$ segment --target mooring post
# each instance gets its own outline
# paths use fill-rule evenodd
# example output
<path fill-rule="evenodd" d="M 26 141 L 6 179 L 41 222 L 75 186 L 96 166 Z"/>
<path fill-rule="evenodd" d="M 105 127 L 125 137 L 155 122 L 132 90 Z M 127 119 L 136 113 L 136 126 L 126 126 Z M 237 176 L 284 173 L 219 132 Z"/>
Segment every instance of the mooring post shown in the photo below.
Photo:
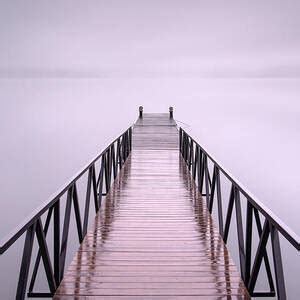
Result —
<path fill-rule="evenodd" d="M 139 118 L 142 118 L 143 116 L 143 106 L 140 106 L 139 109 Z"/>
<path fill-rule="evenodd" d="M 170 118 L 173 118 L 173 107 L 169 107 Z"/>

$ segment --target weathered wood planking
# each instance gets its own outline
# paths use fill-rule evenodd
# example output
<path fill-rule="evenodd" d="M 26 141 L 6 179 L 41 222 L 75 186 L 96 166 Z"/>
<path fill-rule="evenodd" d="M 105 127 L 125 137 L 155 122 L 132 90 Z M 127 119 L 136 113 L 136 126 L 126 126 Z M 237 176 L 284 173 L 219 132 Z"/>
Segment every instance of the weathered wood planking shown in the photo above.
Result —
<path fill-rule="evenodd" d="M 133 131 L 133 148 L 132 153 L 107 196 L 102 209 L 75 256 L 54 298 L 57 299 L 135 299 L 229 299 L 246 299 L 248 295 L 240 276 L 187 170 L 179 155 L 178 146 L 178 132 L 174 120 L 170 119 L 168 114 L 144 114 L 143 118 L 138 120 Z"/>
<path fill-rule="evenodd" d="M 170 119 L 169 114 L 144 114 L 142 118 L 138 119 L 135 125 L 133 137 L 133 149 L 143 149 L 148 150 L 161 149 L 165 150 L 172 149 L 178 149 L 178 131 L 174 119 Z"/>

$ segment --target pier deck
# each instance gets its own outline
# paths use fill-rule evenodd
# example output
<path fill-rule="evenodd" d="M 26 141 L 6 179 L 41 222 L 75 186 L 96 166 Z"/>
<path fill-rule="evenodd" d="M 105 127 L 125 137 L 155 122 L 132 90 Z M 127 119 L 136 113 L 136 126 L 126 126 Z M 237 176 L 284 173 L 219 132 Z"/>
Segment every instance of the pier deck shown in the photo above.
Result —
<path fill-rule="evenodd" d="M 100 211 L 95 218 L 94 225 L 90 228 L 55 294 L 55 299 L 195 299 L 248 299 L 248 294 L 237 269 L 218 231 L 206 206 L 179 153 L 178 133 L 175 121 L 166 114 L 145 114 L 136 123 L 133 129 L 132 152 L 108 193 Z"/>

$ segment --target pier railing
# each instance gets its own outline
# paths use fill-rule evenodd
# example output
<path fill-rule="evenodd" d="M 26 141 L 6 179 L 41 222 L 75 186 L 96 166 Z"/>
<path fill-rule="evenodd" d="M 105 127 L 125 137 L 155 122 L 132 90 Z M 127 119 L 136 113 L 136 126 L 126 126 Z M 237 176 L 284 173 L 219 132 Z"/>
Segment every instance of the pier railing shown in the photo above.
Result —
<path fill-rule="evenodd" d="M 200 145 L 180 127 L 179 131 L 180 147 L 180 152 L 198 187 L 200 193 L 204 196 L 208 210 L 212 213 L 213 209 L 217 210 L 218 221 L 219 225 L 219 231 L 225 243 L 227 243 L 229 231 L 232 220 L 232 214 L 235 206 L 237 237 L 241 276 L 251 296 L 260 297 L 273 297 L 277 295 L 278 299 L 286 299 L 286 293 L 279 236 L 283 236 L 287 241 L 299 251 L 300 249 L 300 238 L 272 212 L 245 188 Z M 263 292 L 256 292 L 255 289 L 259 273 L 262 268 L 262 263 L 264 263 L 268 283 L 269 287 L 269 291 Z M 224 204 L 222 192 L 222 185 L 226 179 L 231 187 L 226 213 L 224 218 Z M 244 230 L 243 224 L 242 215 L 241 194 L 246 200 L 246 225 Z M 256 230 L 259 238 L 258 246 L 253 250 L 253 242 L 254 230 Z M 272 259 L 270 256 L 267 246 L 270 235 L 271 236 Z M 274 276 L 271 267 L 271 259 L 273 262 Z M 256 229 L 253 227 L 256 223 Z M 214 201 L 218 202 L 214 205 Z"/>
<path fill-rule="evenodd" d="M 81 243 L 87 232 L 89 214 L 91 201 L 94 201 L 95 213 L 97 213 L 101 205 L 102 196 L 106 195 L 110 188 L 111 184 L 124 164 L 131 151 L 132 145 L 132 128 L 130 127 L 121 135 L 116 139 L 100 154 L 72 178 L 56 193 L 52 196 L 34 212 L 20 225 L 0 243 L 0 255 L 5 252 L 21 237 L 25 234 L 25 239 L 20 271 L 16 295 L 16 299 L 25 299 L 28 282 L 29 270 L 32 260 L 32 253 L 35 236 L 38 244 L 38 252 L 34 262 L 32 274 L 29 286 L 28 297 L 52 297 L 60 283 L 64 274 L 68 242 L 71 212 L 72 206 L 74 207 L 74 211 L 79 243 Z M 39 267 L 41 260 L 43 263 L 49 288 L 49 292 L 35 292 L 34 287 L 38 272 Z M 87 178 L 86 183 L 86 194 L 83 200 L 84 204 L 83 218 L 82 220 L 79 203 L 80 199 L 77 190 L 77 182 L 84 176 Z M 53 220 L 53 257 L 50 257 L 48 245 L 46 239 L 51 220 Z M 61 221 L 61 216 L 60 212 L 62 205 L 62 196 L 66 198 L 62 232 L 60 227 Z M 42 216 L 46 217 L 44 224 L 42 222 Z"/>

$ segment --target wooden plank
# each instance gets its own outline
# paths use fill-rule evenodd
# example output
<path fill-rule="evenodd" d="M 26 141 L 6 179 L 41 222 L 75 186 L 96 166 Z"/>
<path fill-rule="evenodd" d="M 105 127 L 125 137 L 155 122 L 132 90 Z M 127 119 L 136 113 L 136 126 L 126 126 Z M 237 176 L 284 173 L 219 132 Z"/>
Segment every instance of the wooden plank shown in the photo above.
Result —
<path fill-rule="evenodd" d="M 178 133 L 174 119 L 170 119 L 169 114 L 144 114 L 143 117 L 138 119 L 135 125 L 133 133 L 133 149 L 161 150 L 178 149 L 179 142 L 179 138 Z M 139 155 L 142 156 L 142 154 Z"/>
<path fill-rule="evenodd" d="M 226 300 L 230 299 L 233 300 L 240 300 L 245 299 L 245 296 L 232 295 L 228 296 L 229 295 L 219 296 L 212 296 L 208 297 L 207 295 L 205 296 L 187 296 L 189 295 L 181 296 L 155 296 L 125 296 L 121 295 L 115 296 L 78 296 L 74 297 L 73 295 L 69 296 L 65 295 L 64 296 L 58 295 L 54 297 L 54 300 L 109 300 L 153 300 L 151 299 L 160 300 L 180 300 L 184 299 L 189 300 Z"/>
<path fill-rule="evenodd" d="M 175 121 L 169 118 L 169 114 L 144 114 L 142 119 L 138 119 L 133 130 L 133 149 L 130 156 L 105 199 L 100 210 L 67 271 L 63 280 L 56 293 L 54 299 L 115 299 L 227 299 L 248 299 L 249 297 L 240 275 L 221 238 L 209 212 L 179 155 L 178 146 L 178 133 Z"/>

